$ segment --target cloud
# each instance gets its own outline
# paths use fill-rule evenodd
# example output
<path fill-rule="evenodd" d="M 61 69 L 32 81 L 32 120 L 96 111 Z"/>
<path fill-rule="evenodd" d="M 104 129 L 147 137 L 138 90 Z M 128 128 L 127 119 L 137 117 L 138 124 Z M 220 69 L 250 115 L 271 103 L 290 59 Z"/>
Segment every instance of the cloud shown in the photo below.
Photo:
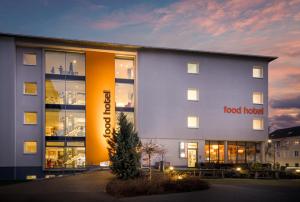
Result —
<path fill-rule="evenodd" d="M 271 107 L 276 109 L 277 108 L 281 109 L 292 108 L 296 108 L 300 109 L 300 95 L 297 96 L 289 98 L 283 98 L 279 100 L 275 99 L 274 99 L 270 101 L 270 105 Z"/>
<path fill-rule="evenodd" d="M 275 23 L 280 22 L 290 17 L 294 18 L 294 20 L 298 20 L 299 11 L 297 13 L 298 3 L 296 2 L 281 1 L 275 0 L 271 1 L 267 0 L 254 0 L 250 1 L 240 0 L 221 1 L 213 0 L 206 1 L 190 0 L 182 0 L 170 4 L 164 7 L 156 8 L 149 8 L 145 6 L 140 9 L 141 5 L 134 6 L 129 9 L 121 9 L 113 11 L 112 13 L 92 23 L 92 27 L 105 30 L 117 29 L 126 26 L 138 25 L 150 27 L 153 31 L 158 31 L 170 26 L 191 31 L 195 33 L 205 33 L 210 34 L 213 36 L 218 36 L 228 32 L 243 32 L 248 30 L 257 31 L 271 26 Z M 291 9 L 291 7 L 295 7 L 295 9 Z"/>
<path fill-rule="evenodd" d="M 299 113 L 295 115 L 277 115 L 270 118 L 270 122 L 271 128 L 272 131 L 278 129 L 287 128 L 291 127 L 298 126 L 300 125 L 300 113 Z"/>

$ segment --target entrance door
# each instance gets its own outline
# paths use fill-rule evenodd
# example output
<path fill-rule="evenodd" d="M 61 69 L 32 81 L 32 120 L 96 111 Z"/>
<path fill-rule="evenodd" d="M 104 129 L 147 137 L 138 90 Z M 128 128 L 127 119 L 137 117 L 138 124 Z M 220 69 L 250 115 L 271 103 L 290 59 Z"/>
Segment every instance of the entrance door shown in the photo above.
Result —
<path fill-rule="evenodd" d="M 197 159 L 197 150 L 195 149 L 188 149 L 188 167 L 196 167 Z"/>

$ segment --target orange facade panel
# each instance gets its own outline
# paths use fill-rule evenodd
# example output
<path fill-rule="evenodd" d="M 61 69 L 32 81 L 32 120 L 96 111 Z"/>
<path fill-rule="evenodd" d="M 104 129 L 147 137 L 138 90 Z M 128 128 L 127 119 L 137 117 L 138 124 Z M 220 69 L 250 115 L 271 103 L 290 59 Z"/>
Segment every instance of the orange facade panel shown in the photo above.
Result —
<path fill-rule="evenodd" d="M 100 162 L 109 160 L 108 156 L 106 139 L 105 136 L 109 134 L 114 126 L 115 122 L 115 59 L 115 55 L 111 53 L 93 52 L 86 52 L 86 161 L 87 165 L 99 165 Z"/>

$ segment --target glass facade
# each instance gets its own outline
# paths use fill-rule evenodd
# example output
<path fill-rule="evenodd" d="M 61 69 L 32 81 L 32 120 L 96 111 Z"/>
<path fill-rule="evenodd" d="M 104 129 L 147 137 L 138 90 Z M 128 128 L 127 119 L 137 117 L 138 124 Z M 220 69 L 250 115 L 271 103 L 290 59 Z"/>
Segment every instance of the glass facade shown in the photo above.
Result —
<path fill-rule="evenodd" d="M 116 76 L 115 83 L 115 92 L 116 114 L 116 118 L 122 112 L 126 115 L 128 120 L 134 124 L 135 122 L 134 112 L 135 100 L 134 94 L 135 94 L 134 90 L 135 90 L 134 86 L 135 80 L 134 81 L 135 75 L 135 62 L 134 58 L 128 58 L 120 57 L 122 58 L 117 57 L 116 59 L 115 57 L 115 78 Z M 116 127 L 118 127 L 118 123 L 116 123 Z"/>
<path fill-rule="evenodd" d="M 224 163 L 224 156 L 225 152 L 224 143 L 223 141 L 206 141 L 205 144 L 205 158 L 206 162 L 220 163 Z"/>
<path fill-rule="evenodd" d="M 133 84 L 121 83 L 116 83 L 116 107 L 134 107 L 134 86 Z"/>
<path fill-rule="evenodd" d="M 45 88 L 45 134 L 46 140 L 45 167 L 48 169 L 56 169 L 83 168 L 85 165 L 85 119 L 85 99 L 86 95 L 85 88 L 85 55 L 80 53 L 74 53 L 51 51 L 47 51 L 45 54 L 46 71 Z"/>
<path fill-rule="evenodd" d="M 205 160 L 206 162 L 215 163 L 224 163 L 225 161 L 225 153 L 227 152 L 227 162 L 230 163 L 250 163 L 260 161 L 260 143 L 250 142 L 227 142 L 227 151 L 225 149 L 225 142 L 223 141 L 206 141 L 205 144 Z"/>
<path fill-rule="evenodd" d="M 116 78 L 127 79 L 134 79 L 134 69 L 135 71 L 134 64 L 134 60 L 130 59 L 122 58 L 119 58 L 115 59 L 115 72 Z"/>

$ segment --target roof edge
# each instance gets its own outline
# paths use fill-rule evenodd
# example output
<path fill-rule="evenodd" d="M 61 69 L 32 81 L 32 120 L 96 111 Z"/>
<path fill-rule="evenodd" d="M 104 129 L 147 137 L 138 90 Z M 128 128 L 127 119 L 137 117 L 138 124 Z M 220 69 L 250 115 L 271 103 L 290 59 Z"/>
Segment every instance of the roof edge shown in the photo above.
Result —
<path fill-rule="evenodd" d="M 92 44 L 111 47 L 117 47 L 134 49 L 139 50 L 137 49 L 146 50 L 151 50 L 172 51 L 183 52 L 198 53 L 220 55 L 230 56 L 247 57 L 254 58 L 258 58 L 266 60 L 270 62 L 278 58 L 277 56 L 256 55 L 254 54 L 243 54 L 227 52 L 219 52 L 209 51 L 190 49 L 171 48 L 163 47 L 145 46 L 141 45 L 127 44 L 118 43 L 104 42 L 86 40 L 74 39 L 69 39 L 54 37 L 38 36 L 28 35 L 9 33 L 0 32 L 0 36 L 14 37 L 18 38 L 43 40 L 56 41 L 74 43 L 83 43 Z"/>

